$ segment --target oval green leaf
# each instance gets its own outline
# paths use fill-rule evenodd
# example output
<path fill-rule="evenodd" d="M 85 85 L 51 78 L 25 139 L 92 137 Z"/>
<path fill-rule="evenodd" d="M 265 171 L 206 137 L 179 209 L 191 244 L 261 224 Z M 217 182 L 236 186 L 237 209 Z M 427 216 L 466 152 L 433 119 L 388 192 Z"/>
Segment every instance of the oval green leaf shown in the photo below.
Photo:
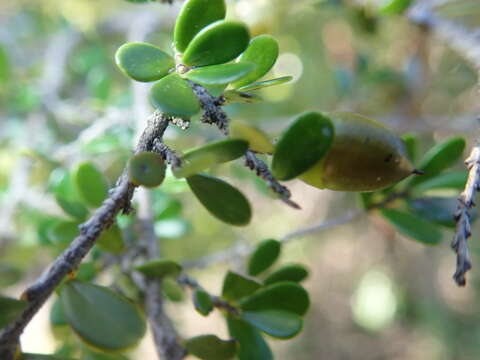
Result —
<path fill-rule="evenodd" d="M 108 194 L 108 184 L 102 173 L 90 162 L 84 162 L 79 164 L 78 164 L 72 173 L 72 181 L 77 192 L 82 201 L 89 207 L 100 207 Z"/>
<path fill-rule="evenodd" d="M 279 241 L 272 239 L 268 239 L 259 243 L 250 257 L 248 263 L 248 275 L 255 276 L 268 269 L 278 258 L 280 254 L 281 248 L 281 244 Z"/>
<path fill-rule="evenodd" d="M 181 272 L 182 268 L 179 264 L 173 261 L 165 259 L 158 260 L 153 260 L 145 263 L 139 266 L 136 266 L 134 269 L 140 272 L 149 277 L 162 278 L 168 276 L 172 276 L 172 277 L 176 276 Z"/>
<path fill-rule="evenodd" d="M 28 302 L 7 297 L 0 297 L 0 329 L 4 327 L 16 319 L 28 305 Z"/>
<path fill-rule="evenodd" d="M 383 209 L 381 212 L 384 217 L 393 225 L 396 230 L 406 236 L 425 244 L 432 245 L 438 244 L 442 239 L 442 233 L 437 226 L 428 221 L 422 219 L 415 215 L 397 210 L 393 209 Z"/>
<path fill-rule="evenodd" d="M 188 185 L 194 194 L 201 203 L 213 216 L 226 223 L 237 226 L 243 226 L 249 224 L 251 217 L 251 208 L 249 202 L 240 191 L 226 182 L 217 178 L 205 175 L 195 175 L 187 178 Z"/>
<path fill-rule="evenodd" d="M 274 176 L 280 180 L 289 180 L 294 178 L 303 173 L 316 164 L 329 150 L 334 138 L 334 128 L 330 119 L 319 113 L 315 112 L 308 112 L 298 117 L 295 121 L 285 132 L 280 139 L 276 147 L 272 162 L 272 171 Z"/>
<path fill-rule="evenodd" d="M 174 175 L 178 178 L 191 176 L 209 168 L 214 165 L 234 160 L 244 155 L 248 148 L 248 144 L 246 141 L 239 139 L 227 139 L 196 148 L 186 152 L 182 158 L 182 166 L 173 170 Z"/>
<path fill-rule="evenodd" d="M 302 330 L 303 322 L 302 317 L 294 313 L 281 310 L 264 310 L 260 311 L 243 311 L 240 317 L 251 325 L 273 337 L 284 339 L 292 338 Z"/>
<path fill-rule="evenodd" d="M 121 69 L 124 74 L 133 79 L 142 82 L 148 82 L 158 80 L 167 75 L 171 69 L 175 67 L 174 58 L 155 46 L 147 43 L 139 42 L 133 42 L 122 45 L 116 52 L 115 59 L 117 66 Z"/>
<path fill-rule="evenodd" d="M 50 311 L 50 324 L 53 326 L 64 326 L 68 325 L 60 300 L 57 298 L 53 304 Z"/>
<path fill-rule="evenodd" d="M 292 80 L 294 78 L 291 76 L 283 76 L 285 77 L 281 77 L 273 79 L 263 81 L 255 82 L 252 83 L 238 88 L 237 91 L 242 92 L 247 92 L 269 87 L 283 84 Z"/>
<path fill-rule="evenodd" d="M 165 177 L 166 166 L 164 160 L 161 155 L 151 152 L 142 152 L 137 154 L 136 154 L 130 159 L 128 168 L 130 181 L 135 184 L 147 187 L 155 187 L 160 185 L 163 181 Z"/>
<path fill-rule="evenodd" d="M 178 284 L 176 280 L 166 277 L 168 278 L 163 278 L 162 282 L 161 283 L 161 289 L 163 293 L 170 301 L 175 302 L 179 302 L 183 301 L 185 296 L 183 288 Z"/>
<path fill-rule="evenodd" d="M 177 51 L 182 52 L 186 49 L 190 42 L 198 32 L 208 25 L 216 21 L 224 19 L 226 14 L 226 6 L 224 0 L 187 0 L 184 4 L 177 18 L 174 30 L 174 44 Z"/>
<path fill-rule="evenodd" d="M 253 63 L 257 66 L 255 70 L 234 83 L 231 85 L 235 88 L 242 87 L 255 81 L 263 76 L 272 68 L 276 61 L 279 53 L 279 47 L 277 42 L 271 35 L 263 34 L 252 39 L 244 53 L 239 57 L 238 61 L 239 63 L 248 62 Z"/>
<path fill-rule="evenodd" d="M 211 296 L 206 292 L 205 291 L 200 289 L 196 289 L 193 294 L 193 301 L 195 309 L 202 315 L 206 316 L 212 311 L 214 307 Z"/>
<path fill-rule="evenodd" d="M 231 316 L 227 316 L 227 323 L 230 336 L 239 342 L 240 347 L 238 353 L 239 360 L 273 360 L 273 355 L 270 348 L 259 331 L 241 319 L 237 319 Z"/>
<path fill-rule="evenodd" d="M 96 243 L 99 248 L 104 251 L 109 252 L 113 254 L 120 254 L 124 252 L 126 248 L 121 231 L 117 224 L 113 224 L 113 225 L 104 231 L 102 233 L 98 239 Z"/>
<path fill-rule="evenodd" d="M 241 309 L 245 311 L 256 311 L 276 309 L 277 310 L 282 310 L 300 315 L 304 315 L 308 309 L 310 303 L 308 294 L 302 286 L 296 283 L 290 282 L 282 282 L 267 286 L 259 290 L 252 295 L 240 301 Z"/>
<path fill-rule="evenodd" d="M 442 189 L 453 189 L 460 190 L 464 188 L 468 177 L 468 172 L 464 170 L 460 171 L 450 172 L 444 173 L 429 179 L 415 186 L 414 191 L 418 193 L 427 191 L 431 190 Z"/>
<path fill-rule="evenodd" d="M 276 270 L 267 276 L 264 281 L 264 284 L 267 285 L 273 284 L 279 282 L 287 281 L 296 282 L 300 282 L 304 280 L 308 277 L 308 271 L 303 265 L 297 264 L 289 264 L 291 265 L 286 265 Z"/>
<path fill-rule="evenodd" d="M 203 360 L 229 360 L 233 358 L 237 351 L 237 342 L 234 340 L 223 340 L 214 335 L 201 335 L 185 340 L 185 347 L 189 353 Z"/>
<path fill-rule="evenodd" d="M 409 199 L 408 204 L 412 212 L 425 219 L 436 224 L 451 228 L 455 227 L 454 215 L 456 212 L 458 205 L 458 201 L 456 198 L 442 197 L 422 197 L 422 198 Z"/>
<path fill-rule="evenodd" d="M 439 174 L 439 173 L 455 164 L 461 157 L 465 148 L 465 139 L 458 137 L 454 137 L 435 145 L 425 154 L 418 167 L 418 169 L 424 172 L 423 175 L 412 177 L 407 184 L 411 187 L 415 186 Z"/>
<path fill-rule="evenodd" d="M 248 62 L 242 63 L 235 63 L 214 65 L 201 67 L 189 71 L 183 76 L 186 78 L 196 83 L 203 85 L 225 85 L 237 80 L 253 72 L 256 68 L 255 64 Z"/>
<path fill-rule="evenodd" d="M 184 53 L 182 59 L 183 63 L 189 66 L 204 66 L 225 63 L 235 58 L 243 52 L 248 45 L 249 39 L 249 33 L 247 28 L 244 24 L 236 22 L 219 20 L 202 29 L 191 41 Z"/>
<path fill-rule="evenodd" d="M 80 221 L 85 220 L 88 215 L 88 210 L 80 201 L 71 200 L 64 196 L 59 193 L 56 193 L 55 197 L 57 204 L 63 209 L 65 213 Z"/>
<path fill-rule="evenodd" d="M 136 345 L 144 335 L 146 330 L 145 319 L 137 307 L 127 299 L 107 288 L 76 280 L 72 280 L 65 283 L 60 292 L 60 299 L 66 317 L 70 325 L 83 341 L 97 348 L 107 351 L 121 351 Z"/>
<path fill-rule="evenodd" d="M 260 288 L 261 288 L 261 284 L 260 284 L 254 280 L 245 277 L 237 273 L 230 271 L 226 274 L 224 279 L 222 293 L 222 297 L 228 300 L 236 301 L 252 294 Z"/>
<path fill-rule="evenodd" d="M 61 221 L 49 228 L 48 232 L 48 236 L 51 241 L 55 244 L 63 248 L 67 247 L 80 233 L 79 228 L 80 223 L 72 221 Z"/>
<path fill-rule="evenodd" d="M 242 139 L 248 142 L 248 147 L 249 149 L 259 153 L 273 153 L 274 149 L 275 149 L 273 145 L 266 134 L 259 129 L 248 124 L 243 123 L 238 121 L 231 121 L 229 129 L 230 130 L 229 134 L 231 138 L 235 138 Z"/>

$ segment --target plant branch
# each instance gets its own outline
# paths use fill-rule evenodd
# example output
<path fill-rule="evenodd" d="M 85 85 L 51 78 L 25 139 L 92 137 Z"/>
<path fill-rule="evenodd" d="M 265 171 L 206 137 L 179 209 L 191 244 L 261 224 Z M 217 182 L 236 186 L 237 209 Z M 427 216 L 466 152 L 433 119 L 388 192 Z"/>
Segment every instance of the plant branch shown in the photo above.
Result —
<path fill-rule="evenodd" d="M 468 239 L 471 235 L 471 216 L 470 211 L 475 205 L 474 201 L 476 192 L 480 190 L 480 145 L 478 142 L 473 148 L 469 156 L 465 162 L 469 171 L 469 175 L 464 190 L 460 195 L 458 199 L 458 207 L 455 215 L 456 225 L 456 230 L 451 245 L 457 255 L 456 270 L 453 276 L 454 279 L 459 286 L 465 286 L 466 282 L 465 274 L 472 268 L 468 246 Z"/>
<path fill-rule="evenodd" d="M 3 329 L 0 333 L 0 359 L 5 360 L 13 360 L 13 353 L 21 334 L 26 326 L 67 274 L 73 272 L 93 246 L 101 233 L 109 227 L 115 220 L 115 216 L 120 212 L 127 213 L 132 209 L 130 203 L 136 186 L 129 181 L 126 169 L 119 179 L 115 188 L 110 191 L 107 199 L 103 202 L 102 206 L 95 211 L 91 218 L 80 227 L 80 235 L 76 237 L 68 248 L 61 254 L 35 283 L 25 290 L 22 296 L 28 302 L 28 306 L 16 320 Z M 168 118 L 158 113 L 154 113 L 142 135 L 135 150 L 135 153 L 152 150 L 155 139 L 161 138 L 168 125 Z"/>

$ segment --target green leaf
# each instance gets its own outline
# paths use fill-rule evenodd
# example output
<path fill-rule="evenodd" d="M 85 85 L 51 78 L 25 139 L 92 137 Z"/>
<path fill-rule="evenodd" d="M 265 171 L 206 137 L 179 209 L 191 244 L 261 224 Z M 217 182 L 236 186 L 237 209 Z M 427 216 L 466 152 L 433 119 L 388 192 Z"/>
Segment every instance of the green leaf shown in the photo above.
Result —
<path fill-rule="evenodd" d="M 189 353 L 203 360 L 228 360 L 233 358 L 237 351 L 237 342 L 234 340 L 222 340 L 214 335 L 201 335 L 185 340 L 185 347 Z"/>
<path fill-rule="evenodd" d="M 84 281 L 91 281 L 96 277 L 97 273 L 97 267 L 94 262 L 84 262 L 79 265 L 75 275 L 76 279 Z"/>
<path fill-rule="evenodd" d="M 260 96 L 243 92 L 241 92 L 234 90 L 228 90 L 223 93 L 223 97 L 225 100 L 225 105 L 227 105 L 235 103 L 249 103 L 253 104 L 262 102 L 263 100 Z"/>
<path fill-rule="evenodd" d="M 111 227 L 102 232 L 96 243 L 101 250 L 115 254 L 120 254 L 124 252 L 126 248 L 123 239 L 122 233 L 118 225 L 114 224 Z"/>
<path fill-rule="evenodd" d="M 308 271 L 303 265 L 299 264 L 289 264 L 291 265 L 286 265 L 276 270 L 267 276 L 264 281 L 264 285 L 269 285 L 274 283 L 286 281 L 296 282 L 300 282 L 304 280 L 308 277 Z"/>
<path fill-rule="evenodd" d="M 248 62 L 241 63 L 234 63 L 215 65 L 200 67 L 189 71 L 182 76 L 196 83 L 203 85 L 225 85 L 237 80 L 253 72 L 256 68 L 255 64 Z"/>
<path fill-rule="evenodd" d="M 79 228 L 80 223 L 72 221 L 61 221 L 49 228 L 48 232 L 48 236 L 51 241 L 56 244 L 61 246 L 63 248 L 67 247 L 80 233 Z"/>
<path fill-rule="evenodd" d="M 276 309 L 277 310 L 282 310 L 300 315 L 304 315 L 308 309 L 310 303 L 308 294 L 302 286 L 293 282 L 280 282 L 264 287 L 240 302 L 241 309 L 245 311 L 256 311 Z"/>
<path fill-rule="evenodd" d="M 66 318 L 61 304 L 60 299 L 56 299 L 51 308 L 50 313 L 50 321 L 51 325 L 56 326 L 64 326 L 68 325 L 67 319 Z"/>
<path fill-rule="evenodd" d="M 235 58 L 239 55 L 247 48 L 249 40 L 249 33 L 247 27 L 241 23 L 230 21 L 219 20 L 209 25 L 196 34 L 185 51 L 182 58 L 183 63 L 189 66 L 204 66 L 225 63 Z"/>
<path fill-rule="evenodd" d="M 383 2 L 379 10 L 381 14 L 390 15 L 397 14 L 401 14 L 405 12 L 411 4 L 413 0 L 390 0 Z"/>
<path fill-rule="evenodd" d="M 189 84 L 176 73 L 172 73 L 155 83 L 150 90 L 150 99 L 153 106 L 166 114 L 183 118 L 189 118 L 200 111 L 200 106 L 197 98 Z"/>
<path fill-rule="evenodd" d="M 303 326 L 303 321 L 301 317 L 294 313 L 281 310 L 263 310 L 261 311 L 246 311 L 241 313 L 241 318 L 253 326 L 269 335 L 277 338 L 286 339 L 293 337 L 301 331 Z"/>
<path fill-rule="evenodd" d="M 57 204 L 69 215 L 76 219 L 81 220 L 79 221 L 85 220 L 88 215 L 88 210 L 80 201 L 70 200 L 60 194 L 56 194 L 55 197 Z"/>
<path fill-rule="evenodd" d="M 251 216 L 251 208 L 249 202 L 241 192 L 231 185 L 220 179 L 205 175 L 194 175 L 187 178 L 188 185 L 196 197 L 211 214 L 220 220 L 231 225 L 241 226 L 246 225 L 250 222 Z"/>
<path fill-rule="evenodd" d="M 60 292 L 60 298 L 65 315 L 70 325 L 83 341 L 97 348 L 107 351 L 121 351 L 135 346 L 145 334 L 146 326 L 144 317 L 136 306 L 124 297 L 107 288 L 76 280 L 72 280 L 65 283 Z"/>
<path fill-rule="evenodd" d="M 408 134 L 404 134 L 401 138 L 405 146 L 408 159 L 413 163 L 416 161 L 418 153 L 418 137 L 416 134 L 412 133 L 406 133 Z"/>
<path fill-rule="evenodd" d="M 274 176 L 280 180 L 289 180 L 294 178 L 303 173 L 316 164 L 329 150 L 334 137 L 334 128 L 330 119 L 319 113 L 315 112 L 308 112 L 298 117 L 294 122 L 284 133 L 278 142 L 275 151 L 272 162 L 272 171 Z"/>
<path fill-rule="evenodd" d="M 278 241 L 273 239 L 269 239 L 263 241 L 259 243 L 249 259 L 248 266 L 248 275 L 255 276 L 268 269 L 278 258 L 280 254 L 281 248 L 281 243 Z"/>
<path fill-rule="evenodd" d="M 1 329 L 16 319 L 23 311 L 27 306 L 28 302 L 7 297 L 0 296 L 0 329 Z"/>
<path fill-rule="evenodd" d="M 179 264 L 173 261 L 165 259 L 158 260 L 154 260 L 146 262 L 139 266 L 134 267 L 134 269 L 140 272 L 149 277 L 163 278 L 167 276 L 172 276 L 172 277 L 176 276 L 181 272 L 182 268 Z"/>
<path fill-rule="evenodd" d="M 269 139 L 266 134 L 259 129 L 253 126 L 238 121 L 234 121 L 230 123 L 229 130 L 230 130 L 229 135 L 231 138 L 235 138 L 242 139 L 248 142 L 248 147 L 249 149 L 259 153 L 273 153 L 274 147 Z"/>
<path fill-rule="evenodd" d="M 454 215 L 458 206 L 458 201 L 456 198 L 440 197 L 425 197 L 421 198 L 410 199 L 408 202 L 409 207 L 414 213 L 423 218 L 434 223 L 448 227 L 455 227 Z"/>
<path fill-rule="evenodd" d="M 453 189 L 460 190 L 464 188 L 468 177 L 468 172 L 464 170 L 460 171 L 450 172 L 440 174 L 437 176 L 431 178 L 415 186 L 414 191 L 419 193 L 431 190 L 442 189 Z"/>
<path fill-rule="evenodd" d="M 33 354 L 35 353 L 22 353 L 22 354 L 19 360 L 75 360 L 73 359 L 68 357 L 68 358 L 63 356 L 57 355 Z"/>
<path fill-rule="evenodd" d="M 77 192 L 86 205 L 94 208 L 101 206 L 108 193 L 108 184 L 102 173 L 90 162 L 83 162 L 76 166 L 72 173 L 72 181 Z"/>
<path fill-rule="evenodd" d="M 82 360 L 129 360 L 128 358 L 119 354 L 108 354 L 99 352 L 91 351 L 93 350 L 87 348 L 83 348 L 82 351 Z"/>
<path fill-rule="evenodd" d="M 423 175 L 412 177 L 408 183 L 411 188 L 435 176 L 456 163 L 462 156 L 465 146 L 465 140 L 460 137 L 454 137 L 435 145 L 425 154 L 418 167 L 418 169 L 424 172 Z"/>
<path fill-rule="evenodd" d="M 161 288 L 163 293 L 170 301 L 175 302 L 179 302 L 183 301 L 184 297 L 184 291 L 182 288 L 174 279 L 170 278 L 164 278 L 161 284 Z"/>
<path fill-rule="evenodd" d="M 224 0 L 187 0 L 184 4 L 177 18 L 174 30 L 174 44 L 177 51 L 182 52 L 186 49 L 190 42 L 198 32 L 208 25 L 218 20 L 224 19 L 226 14 L 226 6 Z"/>
<path fill-rule="evenodd" d="M 437 226 L 412 214 L 392 209 L 383 209 L 381 212 L 384 217 L 394 226 L 397 231 L 413 239 L 425 244 L 434 245 L 439 243 L 442 238 L 442 233 Z"/>
<path fill-rule="evenodd" d="M 157 47 L 147 43 L 137 42 L 123 44 L 117 51 L 115 57 L 116 63 L 125 75 L 135 80 L 143 82 L 148 82 L 158 80 L 166 76 L 175 65 L 174 59 L 169 55 Z"/>
<path fill-rule="evenodd" d="M 173 170 L 174 176 L 178 178 L 191 176 L 209 168 L 214 165 L 234 160 L 244 155 L 248 148 L 248 144 L 246 141 L 239 139 L 227 139 L 196 148 L 186 152 L 182 158 L 182 164 L 180 168 Z"/>
<path fill-rule="evenodd" d="M 237 91 L 242 92 L 247 92 L 257 90 L 268 87 L 273 86 L 275 86 L 283 84 L 292 80 L 294 78 L 291 76 L 283 76 L 285 77 L 281 77 L 273 79 L 263 81 L 255 82 L 249 84 L 241 87 L 237 89 Z"/>
<path fill-rule="evenodd" d="M 195 308 L 199 313 L 205 316 L 206 316 L 213 310 L 214 306 L 211 297 L 208 293 L 203 290 L 200 289 L 196 289 L 193 294 L 193 300 Z"/>
<path fill-rule="evenodd" d="M 279 53 L 279 47 L 277 42 L 271 35 L 263 34 L 252 39 L 244 53 L 239 57 L 238 61 L 239 63 L 248 62 L 253 63 L 257 66 L 255 70 L 241 79 L 231 85 L 235 88 L 242 87 L 255 81 L 263 76 L 272 68 L 276 61 Z"/>
<path fill-rule="evenodd" d="M 229 271 L 226 275 L 224 279 L 222 293 L 222 297 L 228 300 L 235 301 L 239 300 L 243 298 L 252 294 L 260 288 L 261 288 L 261 284 L 253 280 L 231 271 Z"/>
<path fill-rule="evenodd" d="M 244 321 L 227 315 L 227 323 L 230 336 L 239 342 L 240 346 L 238 353 L 239 360 L 273 360 L 273 355 L 271 350 L 261 334 L 253 327 Z"/>
<path fill-rule="evenodd" d="M 151 152 L 141 152 L 136 154 L 130 159 L 128 167 L 130 181 L 135 184 L 147 187 L 155 187 L 160 185 L 163 181 L 165 177 L 166 166 L 164 160 L 161 155 Z"/>

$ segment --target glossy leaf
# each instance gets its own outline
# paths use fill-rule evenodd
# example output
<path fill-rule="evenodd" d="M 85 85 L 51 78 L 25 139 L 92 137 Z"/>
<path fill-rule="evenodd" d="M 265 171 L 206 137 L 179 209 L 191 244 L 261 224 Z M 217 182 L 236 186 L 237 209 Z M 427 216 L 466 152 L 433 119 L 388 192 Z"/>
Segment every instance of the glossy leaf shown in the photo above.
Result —
<path fill-rule="evenodd" d="M 442 238 L 442 233 L 437 226 L 412 214 L 393 209 L 383 209 L 381 212 L 384 217 L 394 226 L 397 231 L 413 239 L 428 245 L 434 245 L 439 243 Z"/>
<path fill-rule="evenodd" d="M 155 187 L 160 185 L 163 181 L 165 177 L 166 165 L 161 155 L 151 152 L 142 152 L 134 155 L 129 162 L 129 175 L 130 181 L 137 185 L 141 185 L 147 187 Z"/>
<path fill-rule="evenodd" d="M 175 302 L 179 302 L 183 301 L 185 296 L 183 288 L 178 284 L 176 280 L 167 277 L 163 279 L 161 285 L 161 289 L 163 293 L 170 301 Z"/>
<path fill-rule="evenodd" d="M 434 223 L 448 227 L 455 227 L 454 215 L 458 206 L 458 201 L 456 198 L 438 197 L 423 197 L 409 200 L 408 203 L 410 208 L 414 213 L 423 218 Z"/>
<path fill-rule="evenodd" d="M 235 58 L 239 55 L 247 48 L 249 40 L 249 32 L 245 25 L 237 22 L 220 20 L 213 23 L 204 28 L 194 36 L 184 53 L 182 59 L 183 63 L 190 66 L 204 66 L 225 63 Z"/>
<path fill-rule="evenodd" d="M 214 165 L 234 160 L 244 155 L 248 148 L 248 144 L 246 141 L 239 139 L 228 139 L 208 144 L 186 152 L 182 158 L 182 164 L 180 168 L 174 169 L 173 173 L 177 178 L 186 177 L 196 174 L 213 166 Z"/>
<path fill-rule="evenodd" d="M 202 315 L 207 316 L 213 309 L 214 308 L 213 303 L 211 297 L 208 293 L 203 290 L 199 289 L 196 289 L 193 294 L 193 300 L 195 309 Z"/>
<path fill-rule="evenodd" d="M 174 44 L 177 51 L 182 52 L 186 49 L 193 37 L 201 30 L 208 25 L 216 21 L 224 19 L 226 14 L 226 6 L 224 0 L 189 0 L 184 3 L 175 23 L 174 34 Z"/>
<path fill-rule="evenodd" d="M 414 187 L 414 192 L 423 192 L 431 190 L 442 189 L 453 189 L 460 190 L 464 188 L 468 177 L 468 172 L 463 170 L 462 171 L 448 172 L 440 174 L 434 177 L 422 182 Z"/>
<path fill-rule="evenodd" d="M 297 314 L 281 310 L 264 310 L 260 311 L 243 311 L 240 317 L 251 325 L 273 337 L 285 339 L 291 338 L 299 333 L 303 326 L 303 319 Z"/>
<path fill-rule="evenodd" d="M 137 344 L 145 334 L 146 328 L 145 319 L 136 306 L 127 299 L 107 288 L 75 280 L 66 282 L 60 291 L 60 298 L 65 315 L 70 325 L 83 341 L 95 347 L 107 351 L 119 351 L 127 349 Z"/>
<path fill-rule="evenodd" d="M 268 269 L 278 258 L 280 254 L 281 248 L 281 243 L 278 241 L 273 239 L 269 239 L 261 242 L 257 245 L 254 251 L 250 257 L 248 263 L 248 275 L 255 276 Z"/>
<path fill-rule="evenodd" d="M 238 341 L 240 346 L 238 353 L 238 360 L 273 360 L 273 355 L 271 350 L 261 334 L 252 326 L 241 319 L 237 319 L 228 315 L 227 320 L 228 329 L 231 337 Z"/>
<path fill-rule="evenodd" d="M 247 124 L 237 121 L 232 121 L 229 128 L 230 132 L 229 134 L 231 138 L 235 138 L 242 139 L 248 142 L 248 147 L 249 149 L 259 153 L 273 153 L 274 147 L 269 139 L 266 134 L 257 128 Z"/>
<path fill-rule="evenodd" d="M 454 137 L 435 145 L 425 154 L 418 167 L 418 169 L 424 172 L 423 175 L 412 177 L 408 184 L 411 187 L 415 186 L 439 174 L 439 173 L 455 164 L 461 157 L 465 148 L 465 139 L 458 137 Z"/>
<path fill-rule="evenodd" d="M 223 340 L 214 335 L 201 335 L 185 340 L 185 347 L 189 353 L 203 360 L 228 360 L 233 358 L 237 351 L 238 345 L 235 340 Z"/>
<path fill-rule="evenodd" d="M 251 208 L 249 202 L 241 192 L 229 184 L 220 179 L 205 175 L 194 175 L 187 178 L 188 185 L 197 198 L 208 211 L 215 217 L 224 222 L 232 225 L 241 226 L 246 225 L 250 222 L 251 216 Z"/>
<path fill-rule="evenodd" d="M 330 148 L 334 137 L 334 128 L 330 119 L 319 113 L 314 112 L 310 112 L 299 116 L 289 128 L 284 133 L 278 142 L 275 151 L 272 162 L 272 171 L 275 177 L 280 180 L 290 180 L 303 173 L 320 161 Z"/>
<path fill-rule="evenodd" d="M 186 78 L 196 83 L 203 85 L 225 85 L 235 81 L 253 72 L 256 68 L 255 64 L 248 62 L 243 62 L 241 63 L 234 63 L 214 65 L 201 67 L 189 71 L 183 76 Z"/>
<path fill-rule="evenodd" d="M 240 302 L 241 309 L 245 311 L 258 311 L 275 309 L 276 310 L 282 310 L 300 315 L 304 315 L 308 309 L 310 303 L 308 294 L 302 286 L 296 283 L 290 282 L 281 282 L 264 287 L 254 293 Z"/>
<path fill-rule="evenodd" d="M 108 184 L 102 173 L 90 162 L 85 162 L 78 164 L 72 173 L 72 180 L 77 192 L 86 205 L 95 208 L 101 206 L 108 193 Z"/>
<path fill-rule="evenodd" d="M 222 293 L 222 297 L 228 300 L 236 301 L 241 299 L 252 294 L 262 286 L 254 280 L 245 277 L 235 272 L 229 271 L 226 275 L 224 279 Z"/>
<path fill-rule="evenodd" d="M 104 251 L 109 252 L 113 254 L 119 254 L 125 251 L 126 248 L 123 239 L 122 233 L 118 225 L 114 224 L 109 228 L 102 232 L 96 243 L 98 247 Z"/>
<path fill-rule="evenodd" d="M 242 92 L 247 92 L 269 87 L 283 84 L 292 80 L 294 78 L 291 76 L 285 76 L 277 78 L 263 81 L 255 82 L 254 82 L 244 86 L 238 88 L 237 91 Z"/>
<path fill-rule="evenodd" d="M 166 114 L 183 118 L 189 118 L 200 111 L 200 106 L 197 98 L 189 84 L 176 73 L 172 73 L 155 83 L 150 90 L 150 99 L 153 106 Z"/>
<path fill-rule="evenodd" d="M 148 82 L 158 80 L 167 75 L 171 69 L 175 67 L 174 58 L 155 46 L 147 43 L 137 42 L 123 44 L 117 51 L 115 57 L 116 63 L 125 75 L 135 80 L 143 82 Z"/>
<path fill-rule="evenodd" d="M 263 76 L 272 68 L 276 61 L 279 53 L 279 47 L 277 42 L 271 35 L 263 34 L 251 39 L 251 40 L 247 48 L 239 58 L 238 63 L 248 62 L 256 65 L 256 69 L 254 71 L 232 84 L 233 88 L 238 88 L 250 84 Z"/>
<path fill-rule="evenodd" d="M 177 276 L 181 272 L 182 268 L 179 264 L 173 261 L 165 259 L 161 259 L 159 260 L 155 260 L 149 261 L 139 266 L 136 266 L 134 269 L 140 272 L 149 277 L 163 278 L 167 276 Z"/>
<path fill-rule="evenodd" d="M 383 124 L 376 121 L 357 114 L 346 112 L 336 112 L 327 114 L 334 125 L 335 135 L 332 145 L 325 157 L 302 175 L 300 179 L 311 185 L 321 189 L 325 188 L 340 191 L 358 191 L 363 192 L 384 189 L 389 187 L 412 174 L 413 168 L 406 155 L 405 147 L 401 139 Z"/>
<path fill-rule="evenodd" d="M 0 297 L 0 329 L 4 327 L 16 319 L 28 305 L 28 302 L 7 297 Z"/>
<path fill-rule="evenodd" d="M 88 214 L 88 210 L 81 202 L 73 200 L 68 199 L 60 194 L 56 194 L 55 197 L 57 204 L 69 215 L 81 221 L 86 218 Z"/>
<path fill-rule="evenodd" d="M 308 271 L 303 265 L 297 264 L 289 264 L 291 265 L 286 265 L 276 270 L 267 276 L 264 281 L 264 285 L 269 285 L 274 283 L 286 281 L 296 282 L 300 282 L 304 280 L 308 277 Z"/>

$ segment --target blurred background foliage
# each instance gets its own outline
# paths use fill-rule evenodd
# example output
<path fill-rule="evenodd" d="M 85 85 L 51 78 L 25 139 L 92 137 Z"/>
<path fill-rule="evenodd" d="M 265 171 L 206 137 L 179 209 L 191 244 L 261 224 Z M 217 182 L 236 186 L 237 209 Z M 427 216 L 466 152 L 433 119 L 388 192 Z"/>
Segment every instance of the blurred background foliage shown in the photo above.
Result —
<path fill-rule="evenodd" d="M 50 263 L 62 243 L 68 243 L 75 234 L 76 219 L 65 214 L 54 199 L 59 193 L 74 199 L 75 195 L 68 179 L 70 170 L 81 161 L 93 161 L 113 185 L 127 161 L 137 132 L 144 120 L 135 111 L 135 94 L 131 84 L 114 65 L 114 52 L 123 43 L 148 33 L 146 40 L 165 49 L 170 48 L 172 26 L 180 5 L 135 4 L 120 0 L 1 0 L 0 7 L 0 285 L 3 295 L 17 296 Z M 453 52 L 399 15 L 381 15 L 371 6 L 359 7 L 346 0 L 231 0 L 228 16 L 248 23 L 253 35 L 270 33 L 280 42 L 280 56 L 273 70 L 275 76 L 294 75 L 292 83 L 262 90 L 265 102 L 252 105 L 232 105 L 227 108 L 232 118 L 258 125 L 274 140 L 295 115 L 306 110 L 349 110 L 377 118 L 400 133 L 414 132 L 422 139 L 421 154 L 434 143 L 457 133 L 472 141 L 478 126 L 477 72 Z M 480 296 L 480 278 L 474 267 L 468 288 L 458 289 L 451 279 L 455 259 L 448 246 L 452 231 L 445 231 L 443 244 L 430 248 L 399 235 L 375 213 L 347 225 L 291 243 L 284 249 L 283 262 L 306 262 L 312 271 L 306 283 L 313 304 L 301 335 L 286 343 L 271 341 L 278 359 L 404 359 L 415 360 L 478 359 L 480 355 L 480 311 L 477 304 Z M 236 183 L 252 201 L 255 217 L 248 227 L 236 230 L 212 218 L 191 195 L 184 181 L 168 175 L 160 189 L 153 190 L 156 234 L 162 239 L 162 251 L 166 257 L 183 262 L 241 243 L 282 236 L 296 228 L 341 215 L 358 207 L 355 195 L 319 190 L 297 181 L 288 182 L 295 200 L 303 207 L 299 213 L 274 200 L 263 183 L 238 161 L 211 171 Z M 187 301 L 168 308 L 182 335 L 191 336 L 208 332 L 227 333 L 219 317 L 201 318 Z M 50 331 L 47 307 L 28 328 L 22 340 L 25 352 L 53 352 L 58 345 Z M 181 151 L 221 137 L 214 128 L 193 121 L 190 130 L 169 129 L 165 139 L 170 146 Z M 442 15 L 470 27 L 479 25 L 480 7 L 476 0 L 453 1 L 442 8 Z M 225 269 L 244 266 L 240 257 L 232 264 L 222 264 L 191 271 L 208 290 L 218 294 Z M 150 339 L 131 354 L 131 359 L 154 358 Z M 118 219 L 126 239 L 136 237 L 129 218 Z M 108 285 L 118 274 L 114 270 L 103 272 L 98 282 Z M 480 263 L 478 235 L 471 242 L 475 265 Z M 97 248 L 86 261 L 101 267 Z"/>

